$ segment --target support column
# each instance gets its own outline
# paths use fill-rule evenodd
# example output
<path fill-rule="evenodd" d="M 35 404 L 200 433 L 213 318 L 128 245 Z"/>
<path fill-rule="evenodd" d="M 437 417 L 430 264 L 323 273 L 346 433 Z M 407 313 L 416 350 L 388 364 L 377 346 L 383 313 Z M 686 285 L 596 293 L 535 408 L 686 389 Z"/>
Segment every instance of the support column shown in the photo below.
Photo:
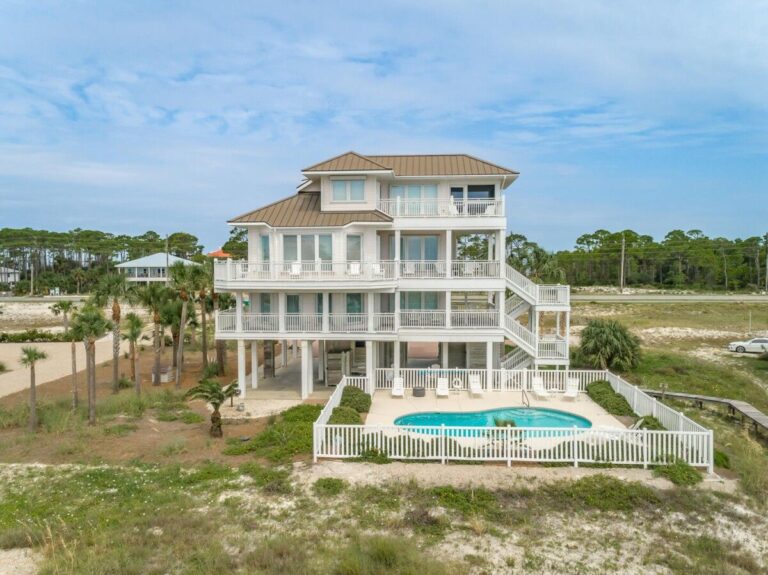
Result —
<path fill-rule="evenodd" d="M 329 319 L 330 310 L 329 305 L 329 292 L 322 292 L 322 332 L 330 332 Z"/>
<path fill-rule="evenodd" d="M 490 391 L 492 389 L 493 365 L 493 342 L 489 340 L 486 343 L 486 391 Z"/>
<path fill-rule="evenodd" d="M 370 340 L 365 340 L 366 354 L 366 374 L 367 378 L 366 389 L 366 393 L 373 394 L 375 376 L 374 361 L 374 342 Z"/>
<path fill-rule="evenodd" d="M 499 314 L 499 327 L 504 328 L 505 325 L 504 320 L 506 312 L 505 311 L 505 297 L 506 293 L 503 289 L 497 292 L 497 310 Z"/>
<path fill-rule="evenodd" d="M 288 340 L 282 340 L 281 345 L 281 367 L 286 367 L 288 360 Z"/>
<path fill-rule="evenodd" d="M 393 363 L 394 377 L 399 377 L 400 373 L 400 364 L 401 346 L 399 340 L 392 343 L 394 344 L 393 353 Z"/>
<path fill-rule="evenodd" d="M 299 341 L 297 340 L 292 340 L 293 344 L 291 348 L 291 359 L 294 360 L 297 358 L 298 352 L 298 345 Z"/>
<path fill-rule="evenodd" d="M 397 334 L 400 328 L 400 292 L 395 290 L 394 295 L 394 325 L 395 333 Z"/>
<path fill-rule="evenodd" d="M 313 382 L 312 357 L 311 343 L 307 340 L 303 340 L 301 347 L 301 359 L 302 367 L 301 371 L 302 375 L 301 394 L 301 399 L 306 399 L 312 391 Z"/>
<path fill-rule="evenodd" d="M 252 340 L 250 343 L 251 359 L 251 389 L 257 389 L 258 385 L 258 345 L 256 340 Z"/>
<path fill-rule="evenodd" d="M 394 256 L 395 266 L 395 274 L 394 276 L 397 280 L 400 276 L 400 269 L 401 251 L 400 247 L 401 241 L 401 235 L 400 230 L 395 230 L 395 235 L 394 246 L 395 252 Z"/>
<path fill-rule="evenodd" d="M 446 314 L 445 324 L 446 328 L 451 328 L 452 321 L 451 316 L 451 291 L 446 291 L 444 295 L 445 301 L 444 305 L 445 309 L 445 316 Z"/>
<path fill-rule="evenodd" d="M 236 315 L 236 332 L 241 334 L 243 327 L 243 292 L 235 292 L 236 306 L 235 305 Z"/>
<path fill-rule="evenodd" d="M 449 344 L 446 340 L 440 343 L 441 353 L 441 366 L 444 370 L 449 368 Z"/>
<path fill-rule="evenodd" d="M 278 292 L 277 297 L 278 303 L 277 307 L 278 319 L 278 328 L 279 332 L 284 333 L 286 330 L 286 315 L 287 303 L 286 294 L 283 292 Z M 285 346 L 284 349 L 288 349 Z"/>
<path fill-rule="evenodd" d="M 505 276 L 506 248 L 505 243 L 506 238 L 505 235 L 505 230 L 498 230 L 497 234 L 496 249 L 496 257 L 499 262 L 499 272 L 501 278 Z"/>
<path fill-rule="evenodd" d="M 245 343 L 244 339 L 237 339 L 237 353 L 238 385 L 240 392 L 240 398 L 245 398 L 246 394 L 246 366 Z"/>
<path fill-rule="evenodd" d="M 366 293 L 367 322 L 367 328 L 369 332 L 374 332 L 374 294 L 371 292 Z"/>
<path fill-rule="evenodd" d="M 446 271 L 446 277 L 448 278 L 452 277 L 452 230 L 447 228 L 446 233 L 445 259 Z"/>

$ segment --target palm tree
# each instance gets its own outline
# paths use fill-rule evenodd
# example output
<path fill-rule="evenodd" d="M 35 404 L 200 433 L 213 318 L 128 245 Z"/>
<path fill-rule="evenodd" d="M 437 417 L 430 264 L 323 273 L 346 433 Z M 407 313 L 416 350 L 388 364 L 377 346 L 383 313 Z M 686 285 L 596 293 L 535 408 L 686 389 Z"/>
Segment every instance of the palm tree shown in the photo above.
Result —
<path fill-rule="evenodd" d="M 160 315 L 163 329 L 167 328 L 171 331 L 172 347 L 172 367 L 175 371 L 177 364 L 177 353 L 180 335 L 181 331 L 180 326 L 182 305 L 182 301 L 171 291 L 168 299 L 163 305 Z"/>
<path fill-rule="evenodd" d="M 176 351 L 176 362 L 175 385 L 177 389 L 181 387 L 181 376 L 183 360 L 184 332 L 187 323 L 188 303 L 191 295 L 198 287 L 200 275 L 196 270 L 197 266 L 189 266 L 183 262 L 176 262 L 169 268 L 170 278 L 170 285 L 177 293 L 182 302 L 180 318 L 180 336 L 178 345 Z"/>
<path fill-rule="evenodd" d="M 210 435 L 213 437 L 223 437 L 220 408 L 227 398 L 234 397 L 238 392 L 237 383 L 232 383 L 224 387 L 218 382 L 214 380 L 202 380 L 199 384 L 189 390 L 184 396 L 191 399 L 202 399 L 213 406 L 213 411 L 211 415 L 211 422 Z"/>
<path fill-rule="evenodd" d="M 73 301 L 60 301 L 49 307 L 55 316 L 62 315 L 64 331 L 66 335 L 69 330 L 69 315 L 77 309 Z"/>
<path fill-rule="evenodd" d="M 581 345 L 578 352 L 581 358 L 592 367 L 603 369 L 614 368 L 620 370 L 626 370 L 637 366 L 640 355 L 640 344 L 639 339 L 620 323 L 614 320 L 593 319 L 588 322 L 581 335 Z"/>
<path fill-rule="evenodd" d="M 94 295 L 95 302 L 102 307 L 111 303 L 113 339 L 112 392 L 116 394 L 119 390 L 119 370 L 121 310 L 120 301 L 134 299 L 134 292 L 123 274 L 113 273 L 102 277 L 97 286 Z"/>
<path fill-rule="evenodd" d="M 47 358 L 46 353 L 32 346 L 22 347 L 21 364 L 30 368 L 30 394 L 29 398 L 30 404 L 30 416 L 29 421 L 30 431 L 35 432 L 37 428 L 36 397 L 35 370 L 36 363 Z"/>
<path fill-rule="evenodd" d="M 144 324 L 140 317 L 136 313 L 130 312 L 125 316 L 126 324 L 126 332 L 123 337 L 129 341 L 131 361 L 131 369 L 132 377 L 135 383 L 135 388 L 137 396 L 141 396 L 140 372 L 138 366 L 138 356 L 137 343 L 141 335 Z"/>
<path fill-rule="evenodd" d="M 201 327 L 201 342 L 202 364 L 203 371 L 208 365 L 208 335 L 207 331 L 208 295 L 208 291 L 213 289 L 213 260 L 209 258 L 204 264 L 197 266 L 198 284 L 199 289 L 198 300 L 200 305 Z"/>
<path fill-rule="evenodd" d="M 73 270 L 72 274 L 72 278 L 76 281 L 76 292 L 79 296 L 81 290 L 81 286 L 82 282 L 86 280 L 87 276 L 85 272 L 82 267 L 78 267 Z"/>
<path fill-rule="evenodd" d="M 165 287 L 156 283 L 152 283 L 137 291 L 137 295 L 138 301 L 151 313 L 154 326 L 153 335 L 154 358 L 153 379 L 153 385 L 160 385 L 160 380 L 159 376 L 160 370 L 160 356 L 161 350 L 160 346 L 161 330 L 161 313 L 163 306 L 168 299 L 169 290 Z"/>
<path fill-rule="evenodd" d="M 76 312 L 77 308 L 73 301 L 59 301 L 49 308 L 57 316 L 62 314 L 65 335 L 69 333 L 69 314 Z M 71 343 L 72 386 L 72 406 L 73 410 L 77 409 L 78 405 L 77 374 L 76 343 L 72 338 Z"/>
<path fill-rule="evenodd" d="M 93 304 L 87 304 L 75 316 L 73 324 L 73 333 L 76 338 L 84 342 L 86 354 L 86 364 L 88 387 L 88 413 L 89 425 L 95 425 L 96 419 L 96 375 L 95 344 L 96 340 L 102 337 L 112 328 L 112 324 L 105 318 L 101 309 Z"/>

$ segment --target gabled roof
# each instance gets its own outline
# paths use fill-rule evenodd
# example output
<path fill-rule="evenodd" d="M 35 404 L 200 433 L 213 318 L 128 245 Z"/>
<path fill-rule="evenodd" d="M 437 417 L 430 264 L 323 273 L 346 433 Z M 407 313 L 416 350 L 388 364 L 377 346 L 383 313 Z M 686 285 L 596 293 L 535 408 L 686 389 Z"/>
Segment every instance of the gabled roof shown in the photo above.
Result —
<path fill-rule="evenodd" d="M 160 252 L 133 260 L 120 263 L 115 266 L 118 268 L 148 267 L 164 267 L 172 265 L 177 262 L 182 262 L 188 265 L 193 265 L 196 263 L 164 252 Z"/>
<path fill-rule="evenodd" d="M 292 196 L 239 216 L 230 220 L 229 224 L 262 223 L 275 227 L 336 227 L 359 222 L 390 222 L 391 218 L 376 210 L 364 211 L 321 211 L 320 192 L 300 192 Z"/>
<path fill-rule="evenodd" d="M 454 176 L 495 176 L 512 175 L 517 176 L 518 172 L 466 154 L 395 155 L 363 155 L 350 151 L 304 169 L 303 173 L 322 172 L 353 172 L 376 171 L 392 171 L 396 176 L 405 177 Z"/>
<path fill-rule="evenodd" d="M 351 171 L 391 171 L 391 169 L 353 151 L 349 151 L 304 169 L 303 172 Z"/>

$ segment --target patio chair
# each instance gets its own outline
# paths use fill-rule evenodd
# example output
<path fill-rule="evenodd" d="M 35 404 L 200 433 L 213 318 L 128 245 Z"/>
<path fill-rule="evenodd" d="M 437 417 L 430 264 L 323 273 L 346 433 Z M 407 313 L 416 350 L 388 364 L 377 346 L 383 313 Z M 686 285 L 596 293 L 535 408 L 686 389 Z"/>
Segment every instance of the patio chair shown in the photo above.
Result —
<path fill-rule="evenodd" d="M 459 215 L 459 211 L 453 199 L 452 197 L 448 205 L 448 209 L 449 213 L 451 216 L 455 216 Z"/>
<path fill-rule="evenodd" d="M 484 214 L 486 216 L 492 216 L 496 215 L 496 208 L 495 204 L 491 203 L 490 203 L 486 206 Z"/>
<path fill-rule="evenodd" d="M 552 394 L 544 388 L 544 383 L 542 377 L 532 377 L 532 392 L 534 396 L 538 399 L 548 399 Z"/>
<path fill-rule="evenodd" d="M 402 377 L 395 377 L 393 380 L 393 385 L 391 389 L 391 397 L 399 397 L 404 398 L 405 393 L 404 388 L 404 381 Z"/>
<path fill-rule="evenodd" d="M 579 379 L 570 377 L 566 379 L 566 388 L 562 398 L 566 399 L 577 400 L 579 395 Z"/>
<path fill-rule="evenodd" d="M 302 264 L 299 262 L 292 262 L 290 268 L 289 272 L 291 276 L 300 276 L 302 271 Z"/>
<path fill-rule="evenodd" d="M 483 390 L 481 386 L 480 377 L 478 374 L 469 374 L 469 388 L 471 396 L 479 396 L 483 394 Z"/>
<path fill-rule="evenodd" d="M 436 396 L 439 397 L 449 397 L 449 389 L 448 378 L 444 377 L 438 377 L 437 381 Z"/>
<path fill-rule="evenodd" d="M 352 275 L 360 275 L 361 273 L 361 263 L 359 262 L 350 262 L 349 265 L 349 274 Z"/>

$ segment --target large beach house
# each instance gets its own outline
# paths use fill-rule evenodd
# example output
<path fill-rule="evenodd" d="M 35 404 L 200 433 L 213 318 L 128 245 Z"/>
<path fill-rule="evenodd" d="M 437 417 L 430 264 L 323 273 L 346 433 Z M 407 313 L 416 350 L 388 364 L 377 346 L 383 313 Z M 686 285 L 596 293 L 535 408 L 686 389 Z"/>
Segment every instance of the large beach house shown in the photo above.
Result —
<path fill-rule="evenodd" d="M 466 154 L 424 155 L 365 155 L 349 152 L 303 169 L 303 180 L 294 195 L 234 218 L 228 224 L 248 229 L 248 261 L 218 260 L 215 266 L 215 290 L 235 295 L 235 309 L 217 313 L 215 337 L 238 342 L 238 379 L 243 397 L 246 393 L 246 343 L 250 343 L 251 365 L 256 365 L 257 342 L 263 342 L 266 373 L 274 370 L 275 341 L 294 341 L 301 350 L 301 396 L 308 397 L 316 380 L 335 383 L 344 375 L 367 375 L 371 382 L 379 372 L 397 373 L 406 367 L 458 368 L 490 373 L 494 369 L 568 365 L 569 286 L 537 284 L 505 263 L 506 210 L 514 210 L 514 200 L 507 190 L 518 176 L 518 172 Z M 252 368 L 251 386 L 257 386 L 258 370 Z M 423 349 L 434 349 L 433 358 L 424 357 Z M 410 351 L 419 348 L 418 358 Z"/>

